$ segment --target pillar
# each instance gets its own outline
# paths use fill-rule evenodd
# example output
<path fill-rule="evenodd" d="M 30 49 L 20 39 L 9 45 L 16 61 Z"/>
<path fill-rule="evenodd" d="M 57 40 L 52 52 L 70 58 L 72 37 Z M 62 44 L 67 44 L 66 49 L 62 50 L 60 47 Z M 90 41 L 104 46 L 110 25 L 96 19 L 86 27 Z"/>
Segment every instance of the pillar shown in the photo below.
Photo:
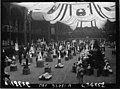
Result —
<path fill-rule="evenodd" d="M 31 44 L 31 21 L 29 21 L 29 40 Z"/>
<path fill-rule="evenodd" d="M 31 17 L 32 11 L 30 11 L 30 12 L 27 16 L 28 23 L 29 27 L 29 40 L 31 44 Z"/>
<path fill-rule="evenodd" d="M 58 32 L 59 28 L 58 27 L 58 23 L 56 23 L 55 26 L 55 31 L 56 41 L 58 41 Z"/>
<path fill-rule="evenodd" d="M 10 28 L 11 22 L 10 23 L 11 18 L 10 20 L 11 16 L 11 7 L 9 3 L 9 31 L 10 35 L 9 44 L 11 47 L 11 30 Z"/>
<path fill-rule="evenodd" d="M 51 28 L 50 23 L 48 23 L 48 42 L 50 42 L 51 37 L 50 36 L 50 32 Z"/>
<path fill-rule="evenodd" d="M 26 29 L 27 17 L 27 9 L 25 7 L 24 16 L 24 40 L 25 46 L 27 43 L 27 38 Z"/>
<path fill-rule="evenodd" d="M 18 23 L 17 18 L 15 23 L 16 31 L 16 43 L 18 43 L 19 34 L 18 27 Z"/>

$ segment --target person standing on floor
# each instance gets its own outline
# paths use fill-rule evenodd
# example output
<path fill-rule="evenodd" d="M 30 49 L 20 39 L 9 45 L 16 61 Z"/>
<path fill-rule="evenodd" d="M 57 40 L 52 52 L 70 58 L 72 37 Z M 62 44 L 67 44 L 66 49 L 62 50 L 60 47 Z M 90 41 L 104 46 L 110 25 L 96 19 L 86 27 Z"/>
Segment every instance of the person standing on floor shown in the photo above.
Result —
<path fill-rule="evenodd" d="M 15 43 L 15 48 L 16 54 L 17 56 L 19 51 L 19 47 L 18 43 Z"/>
<path fill-rule="evenodd" d="M 22 64 L 22 55 L 23 51 L 22 46 L 19 50 L 18 54 L 19 56 L 19 63 Z"/>
<path fill-rule="evenodd" d="M 79 64 L 76 69 L 77 71 L 77 76 L 76 76 L 79 82 L 79 84 L 83 84 L 83 79 L 84 73 L 84 69 L 82 64 Z"/>

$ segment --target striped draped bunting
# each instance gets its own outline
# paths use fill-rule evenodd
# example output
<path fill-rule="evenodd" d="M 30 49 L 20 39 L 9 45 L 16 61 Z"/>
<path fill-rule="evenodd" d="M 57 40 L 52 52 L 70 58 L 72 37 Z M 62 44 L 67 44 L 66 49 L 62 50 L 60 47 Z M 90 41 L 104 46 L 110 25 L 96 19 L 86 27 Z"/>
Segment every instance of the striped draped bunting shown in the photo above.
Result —
<path fill-rule="evenodd" d="M 112 22 L 116 20 L 115 13 L 115 2 L 86 2 L 82 3 L 84 2 L 73 3 L 67 2 L 64 3 L 59 2 L 53 3 L 50 4 L 52 5 L 48 5 L 49 7 L 51 6 L 51 8 L 48 9 L 48 8 L 46 4 L 41 6 L 38 6 L 41 4 L 37 4 L 37 7 L 36 5 L 35 7 L 36 4 L 32 5 L 32 9 L 27 7 L 30 11 L 31 9 L 34 14 L 37 10 L 44 15 L 42 15 L 46 21 L 50 21 L 51 24 L 55 24 L 56 22 L 60 22 L 65 24 L 71 27 L 73 30 L 77 28 L 78 27 L 83 27 L 81 28 L 88 27 L 93 27 L 104 28 L 104 24 L 105 25 L 107 20 L 112 21 Z M 34 19 L 34 17 L 36 15 L 32 15 Z M 21 5 L 25 7 L 27 6 Z M 17 5 L 19 5 L 18 3 Z M 44 7 L 44 11 L 43 9 Z"/>

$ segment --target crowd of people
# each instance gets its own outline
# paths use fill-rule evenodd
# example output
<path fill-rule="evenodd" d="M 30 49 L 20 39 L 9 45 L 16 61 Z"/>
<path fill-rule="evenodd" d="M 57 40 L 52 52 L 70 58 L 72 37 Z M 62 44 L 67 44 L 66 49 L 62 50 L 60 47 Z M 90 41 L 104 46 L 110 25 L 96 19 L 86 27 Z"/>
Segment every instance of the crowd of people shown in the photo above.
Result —
<path fill-rule="evenodd" d="M 67 60 L 73 59 L 72 58 L 72 57 L 78 54 L 78 61 L 74 63 L 74 65 L 77 77 L 79 81 L 79 83 L 83 83 L 83 77 L 86 73 L 87 67 L 89 70 L 89 68 L 93 69 L 97 69 L 101 72 L 99 72 L 101 75 L 104 69 L 108 69 L 109 72 L 112 72 L 111 68 L 108 62 L 108 61 L 105 56 L 105 42 L 99 42 L 96 40 L 78 40 L 64 41 L 52 42 L 48 43 L 43 39 L 38 39 L 36 43 L 32 42 L 33 43 L 29 43 L 26 45 L 20 45 L 19 47 L 18 43 L 15 43 L 15 47 L 10 47 L 10 49 L 9 50 L 3 49 L 2 54 L 3 70 L 4 74 L 6 74 L 4 70 L 6 66 L 5 63 L 6 60 L 10 59 L 15 62 L 15 59 L 18 58 L 20 66 L 21 65 L 23 65 L 23 59 L 27 60 L 26 61 L 26 65 L 28 65 L 28 60 L 34 56 L 36 57 L 36 62 L 40 59 L 50 57 L 55 57 L 59 59 L 64 58 Z M 72 68 L 72 65 L 71 66 Z"/>

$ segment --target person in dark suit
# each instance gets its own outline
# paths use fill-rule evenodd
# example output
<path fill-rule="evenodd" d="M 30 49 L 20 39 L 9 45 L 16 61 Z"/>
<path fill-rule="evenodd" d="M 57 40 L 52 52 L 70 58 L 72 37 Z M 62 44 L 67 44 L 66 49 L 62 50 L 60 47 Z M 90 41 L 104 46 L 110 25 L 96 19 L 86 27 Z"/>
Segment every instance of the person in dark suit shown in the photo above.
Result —
<path fill-rule="evenodd" d="M 9 57 L 12 58 L 12 57 L 15 53 L 15 51 L 12 46 L 10 46 L 9 51 Z"/>
<path fill-rule="evenodd" d="M 22 59 L 23 47 L 20 47 L 18 54 L 19 56 L 19 63 L 21 64 L 22 63 Z"/>
<path fill-rule="evenodd" d="M 26 51 L 29 52 L 30 48 L 30 44 L 28 43 Z"/>
<path fill-rule="evenodd" d="M 25 61 L 26 59 L 26 67 L 28 67 L 28 66 L 29 54 L 27 52 L 26 57 Z"/>
<path fill-rule="evenodd" d="M 26 57 L 28 51 L 29 54 L 30 47 L 29 43 L 28 45 L 25 45 L 24 48 L 24 53 L 23 51 L 24 55 L 24 60 Z"/>

